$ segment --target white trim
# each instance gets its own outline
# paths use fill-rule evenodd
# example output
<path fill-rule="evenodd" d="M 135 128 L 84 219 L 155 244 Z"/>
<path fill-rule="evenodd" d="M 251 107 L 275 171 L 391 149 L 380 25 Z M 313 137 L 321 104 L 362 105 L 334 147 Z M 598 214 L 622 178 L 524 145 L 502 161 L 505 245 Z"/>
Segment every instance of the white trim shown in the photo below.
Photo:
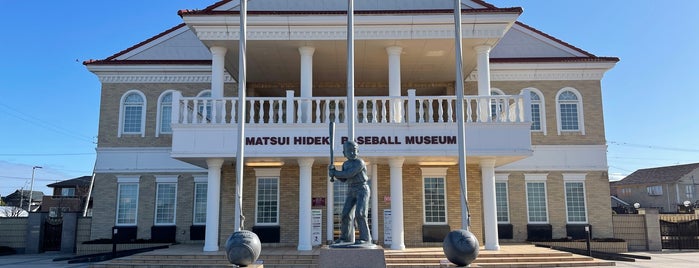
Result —
<path fill-rule="evenodd" d="M 568 133 L 575 133 L 579 132 L 581 135 L 585 135 L 585 128 L 584 117 L 583 102 L 582 96 L 578 90 L 572 87 L 565 87 L 560 89 L 557 93 L 555 97 L 556 109 L 556 114 L 558 135 L 561 135 L 563 132 Z M 576 95 L 577 99 L 577 104 L 578 130 L 563 130 L 562 127 L 561 115 L 559 97 L 562 93 L 568 91 L 569 91 Z"/>
<path fill-rule="evenodd" d="M 540 132 L 544 134 L 542 135 L 547 135 L 546 116 L 546 107 L 545 102 L 546 102 L 543 94 L 539 89 L 532 87 L 526 87 L 520 91 L 520 95 L 521 94 L 527 91 L 527 90 L 537 95 L 538 95 L 539 99 L 540 111 L 539 118 L 540 116 L 540 125 L 541 129 L 539 130 L 532 130 L 532 132 Z M 532 105 L 534 102 L 534 100 L 531 100 Z"/>
<path fill-rule="evenodd" d="M 178 176 L 176 175 L 155 175 L 156 177 L 156 183 L 177 183 L 178 181 Z"/>
<path fill-rule="evenodd" d="M 589 221 L 589 213 L 587 212 L 588 208 L 587 201 L 587 196 L 586 185 L 583 178 L 582 180 L 578 177 L 566 179 L 566 174 L 564 174 L 564 196 L 566 212 L 566 223 L 577 224 L 587 224 Z M 581 183 L 583 191 L 583 203 L 585 211 L 585 221 L 579 222 L 573 221 L 569 221 L 569 216 L 567 192 L 566 187 L 568 183 Z M 575 175 L 580 175 L 579 173 Z M 569 176 L 572 174 L 568 174 Z"/>
<path fill-rule="evenodd" d="M 497 172 L 507 172 L 524 171 L 528 172 L 549 171 L 561 171 L 565 172 L 576 171 L 608 171 L 607 160 L 606 145 L 532 145 L 532 154 L 530 157 L 495 168 Z"/>
<path fill-rule="evenodd" d="M 115 210 L 115 226 L 137 226 L 138 224 L 138 212 L 139 202 L 140 186 L 138 182 L 118 182 L 117 185 L 116 207 Z M 135 204 L 136 202 L 136 208 L 134 218 L 134 222 L 132 223 L 119 223 L 119 211 L 120 201 L 121 187 L 125 185 L 135 185 L 136 187 L 136 199 Z"/>
<path fill-rule="evenodd" d="M 174 98 L 174 93 L 177 91 L 173 89 L 168 89 L 161 93 L 157 100 L 157 107 L 156 122 L 155 137 L 159 137 L 161 133 L 162 134 L 172 134 L 172 130 L 168 132 L 162 132 L 162 108 L 163 103 L 162 100 L 165 96 L 166 94 L 170 94 L 171 98 Z M 170 103 L 171 115 L 172 115 L 174 111 L 173 108 L 171 101 Z M 166 122 L 172 122 L 171 118 Z"/>
<path fill-rule="evenodd" d="M 584 182 L 586 179 L 586 173 L 563 173 L 563 180 L 566 182 L 572 182 L 577 181 Z"/>
<path fill-rule="evenodd" d="M 524 174 L 525 178 L 525 181 L 528 182 L 545 182 L 547 179 L 548 173 L 526 173 Z"/>
<path fill-rule="evenodd" d="M 422 207 L 423 211 L 422 216 L 424 225 L 443 225 L 448 223 L 448 206 L 446 188 L 447 190 L 447 182 L 446 177 L 448 168 L 446 167 L 432 168 L 434 167 L 421 167 L 422 173 Z M 426 218 L 426 212 L 425 201 L 426 201 L 425 194 L 425 179 L 429 178 L 436 179 L 441 179 L 444 185 L 442 195 L 444 199 L 444 222 L 428 222 Z"/>
<path fill-rule="evenodd" d="M 127 176 L 117 175 L 117 183 L 137 183 L 139 182 L 140 176 Z"/>
<path fill-rule="evenodd" d="M 177 173 L 195 173 L 202 174 L 207 172 L 206 169 L 199 167 L 174 159 L 170 155 L 171 151 L 171 147 L 98 147 L 96 150 L 95 172 L 100 173 L 162 173 L 168 174 Z"/>
<path fill-rule="evenodd" d="M 121 97 L 119 103 L 119 116 L 118 129 L 118 133 L 117 137 L 122 137 L 122 135 L 136 135 L 140 134 L 142 138 L 145 137 L 146 116 L 147 112 L 147 99 L 144 93 L 139 90 L 133 89 L 124 93 Z M 140 132 L 124 132 L 124 120 L 125 120 L 124 116 L 125 110 L 124 103 L 127 96 L 132 94 L 136 94 L 140 96 L 143 100 L 142 108 L 141 113 L 141 123 Z"/>
<path fill-rule="evenodd" d="M 254 168 L 256 178 L 257 177 L 280 177 L 280 174 L 281 168 Z"/>
<path fill-rule="evenodd" d="M 281 188 L 280 182 L 281 180 L 279 176 L 257 176 L 257 168 L 256 171 L 256 183 L 255 200 L 259 200 L 259 179 L 276 179 L 277 184 L 276 205 L 277 203 L 276 210 L 276 222 L 268 223 L 262 223 L 258 222 L 258 218 L 259 202 L 255 202 L 255 212 L 254 219 L 255 225 L 264 226 L 278 226 L 280 222 L 280 209 L 281 205 L 279 199 L 280 201 L 280 186 Z"/>
<path fill-rule="evenodd" d="M 176 181 L 174 182 L 157 182 L 157 177 L 156 179 L 156 186 L 154 207 L 153 224 L 157 226 L 169 226 L 176 225 L 177 219 L 177 197 L 178 185 Z M 161 185 L 165 185 L 163 184 L 174 185 L 175 187 L 174 205 L 173 210 L 173 217 L 172 222 L 164 222 L 159 223 L 157 222 L 158 218 L 157 212 L 158 206 L 158 190 L 160 189 Z"/>
<path fill-rule="evenodd" d="M 601 80 L 606 72 L 615 66 L 614 62 L 574 62 L 570 63 L 490 63 L 490 73 L 491 81 L 546 81 L 550 80 L 563 81 L 594 80 Z M 477 81 L 478 77 L 477 71 L 474 71 L 466 77 L 466 81 Z"/>
<path fill-rule="evenodd" d="M 195 183 L 204 183 L 208 182 L 208 175 L 204 174 L 200 175 L 195 175 L 194 174 L 193 179 Z"/>

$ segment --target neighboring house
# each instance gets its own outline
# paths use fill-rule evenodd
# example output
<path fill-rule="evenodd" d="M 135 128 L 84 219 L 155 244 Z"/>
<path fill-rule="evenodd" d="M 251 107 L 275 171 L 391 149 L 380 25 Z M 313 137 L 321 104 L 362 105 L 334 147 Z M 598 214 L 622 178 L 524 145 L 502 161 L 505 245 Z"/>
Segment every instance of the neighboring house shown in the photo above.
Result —
<path fill-rule="evenodd" d="M 619 198 L 630 204 L 639 203 L 642 208 L 658 208 L 660 212 L 677 212 L 681 210 L 684 205 L 685 201 L 689 201 L 693 207 L 699 200 L 697 193 L 699 189 L 699 163 L 679 165 L 643 169 L 639 169 L 623 179 L 610 184 L 610 192 L 614 194 Z"/>
<path fill-rule="evenodd" d="M 466 180 L 471 230 L 487 250 L 499 248 L 499 243 L 584 235 L 585 226 L 590 225 L 594 237 L 613 237 L 603 114 L 601 79 L 620 59 L 613 57 L 599 57 L 517 21 L 523 8 L 499 8 L 480 0 L 462 0 L 464 103 L 457 105 L 458 80 L 455 75 L 454 2 L 450 0 L 417 1 L 411 0 L 355 1 L 355 53 L 353 83 L 355 98 L 347 98 L 347 2 L 334 0 L 248 1 L 247 34 L 239 33 L 239 0 L 221 0 L 202 10 L 180 10 L 183 23 L 104 59 L 83 63 L 102 82 L 91 239 L 110 238 L 114 226 L 119 240 L 148 239 L 204 244 L 203 251 L 216 251 L 238 227 L 257 233 L 263 244 L 309 250 L 319 242 L 332 241 L 346 193 L 344 183 L 330 183 L 327 177 L 328 164 L 343 160 L 341 141 L 350 136 L 360 144 L 359 153 L 367 164 L 372 203 L 370 217 L 373 239 L 391 249 L 439 245 L 449 230 L 464 229 L 466 210 L 461 204 L 457 107 L 464 106 L 466 131 Z M 246 85 L 239 87 L 239 36 L 248 36 Z M 329 161 L 328 124 L 336 121 L 335 158 Z M 238 122 L 238 89 L 245 89 L 246 118 Z M 245 155 L 238 157 L 240 124 L 244 124 Z M 242 169 L 241 196 L 236 196 L 237 165 Z"/>
<path fill-rule="evenodd" d="M 26 210 L 29 203 L 30 194 L 30 190 L 16 190 L 16 191 L 4 197 L 3 198 L 6 206 L 10 206 L 19 207 Z M 34 212 L 38 210 L 41 206 L 44 193 L 40 191 L 32 191 L 31 196 L 32 201 L 31 204 L 31 211 Z"/>
<path fill-rule="evenodd" d="M 85 208 L 85 202 L 88 194 L 92 176 L 84 176 L 54 183 L 53 183 L 46 186 L 53 188 L 53 196 L 45 196 L 43 197 L 41 212 L 49 212 L 56 217 L 57 212 L 80 212 L 82 213 Z M 88 216 L 91 212 L 91 205 L 88 209 Z"/>
<path fill-rule="evenodd" d="M 25 210 L 21 208 L 14 206 L 0 206 L 0 217 L 27 217 L 29 213 Z"/>

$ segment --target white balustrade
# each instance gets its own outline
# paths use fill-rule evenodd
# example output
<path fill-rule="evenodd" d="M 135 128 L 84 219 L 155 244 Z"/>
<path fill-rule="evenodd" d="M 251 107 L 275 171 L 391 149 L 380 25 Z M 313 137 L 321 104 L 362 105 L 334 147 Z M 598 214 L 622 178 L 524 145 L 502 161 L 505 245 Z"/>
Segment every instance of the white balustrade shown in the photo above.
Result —
<path fill-rule="evenodd" d="M 413 91 L 407 96 L 399 96 L 355 97 L 356 119 L 358 124 L 389 124 L 456 123 L 456 98 L 452 96 L 415 96 Z M 293 92 L 285 97 L 250 97 L 246 99 L 247 118 L 246 123 L 253 125 L 292 124 L 325 124 L 331 121 L 345 124 L 346 97 L 294 97 Z M 238 98 L 230 97 L 216 99 L 209 97 L 183 97 L 178 91 L 173 97 L 173 108 L 172 123 L 186 125 L 233 125 L 238 124 Z M 530 102 L 528 93 L 521 95 L 472 96 L 464 98 L 465 122 L 472 123 L 517 123 L 530 121 Z"/>

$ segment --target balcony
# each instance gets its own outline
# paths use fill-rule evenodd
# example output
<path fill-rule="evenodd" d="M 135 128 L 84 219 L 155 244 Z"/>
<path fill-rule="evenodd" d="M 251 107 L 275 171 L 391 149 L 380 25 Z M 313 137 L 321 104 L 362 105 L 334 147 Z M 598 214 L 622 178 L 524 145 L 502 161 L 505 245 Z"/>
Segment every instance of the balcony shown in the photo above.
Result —
<path fill-rule="evenodd" d="M 408 162 L 455 162 L 457 155 L 456 96 L 416 96 L 414 90 L 408 90 L 408 96 L 391 97 L 387 96 L 355 97 L 355 138 L 360 145 L 360 154 L 367 160 L 398 156 L 405 157 Z M 341 152 L 341 143 L 347 136 L 347 97 L 293 97 L 293 91 L 288 91 L 286 97 L 246 97 L 245 138 L 245 157 L 277 161 L 302 157 L 313 157 L 327 161 L 329 153 L 328 122 L 336 122 L 335 151 Z M 530 116 L 529 93 L 521 95 L 470 96 L 464 97 L 467 161 L 476 161 L 482 157 L 495 157 L 498 165 L 512 162 L 531 155 Z M 222 158 L 233 161 L 237 152 L 238 136 L 238 109 L 239 101 L 237 97 L 212 98 L 206 97 L 184 97 L 177 93 L 173 94 L 172 119 L 173 138 L 171 157 L 204 167 L 206 158 Z"/>

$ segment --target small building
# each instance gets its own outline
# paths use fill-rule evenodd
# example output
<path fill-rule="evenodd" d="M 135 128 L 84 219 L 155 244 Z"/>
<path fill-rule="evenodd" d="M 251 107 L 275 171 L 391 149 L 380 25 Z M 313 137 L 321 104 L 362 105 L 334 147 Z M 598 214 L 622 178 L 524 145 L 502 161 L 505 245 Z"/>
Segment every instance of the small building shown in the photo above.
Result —
<path fill-rule="evenodd" d="M 661 212 L 676 212 L 685 211 L 685 202 L 689 202 L 689 206 L 694 207 L 699 201 L 697 195 L 697 191 L 699 187 L 699 163 L 687 164 L 643 169 L 639 169 L 623 179 L 610 184 L 610 192 L 620 199 L 625 201 L 630 204 L 638 203 L 642 208 L 657 208 Z"/>
<path fill-rule="evenodd" d="M 82 212 L 85 208 L 85 203 L 89 190 L 92 176 L 84 176 L 53 183 L 46 186 L 53 188 L 53 195 L 49 196 L 44 196 L 42 203 L 41 212 L 50 212 L 55 217 L 57 212 Z M 88 205 L 88 215 L 91 215 L 91 204 Z"/>
<path fill-rule="evenodd" d="M 40 191 L 16 190 L 16 191 L 2 198 L 6 206 L 12 206 L 21 208 L 26 210 L 28 206 L 30 197 L 30 195 L 32 200 L 31 203 L 31 211 L 33 212 L 38 210 L 41 206 L 44 193 Z"/>

